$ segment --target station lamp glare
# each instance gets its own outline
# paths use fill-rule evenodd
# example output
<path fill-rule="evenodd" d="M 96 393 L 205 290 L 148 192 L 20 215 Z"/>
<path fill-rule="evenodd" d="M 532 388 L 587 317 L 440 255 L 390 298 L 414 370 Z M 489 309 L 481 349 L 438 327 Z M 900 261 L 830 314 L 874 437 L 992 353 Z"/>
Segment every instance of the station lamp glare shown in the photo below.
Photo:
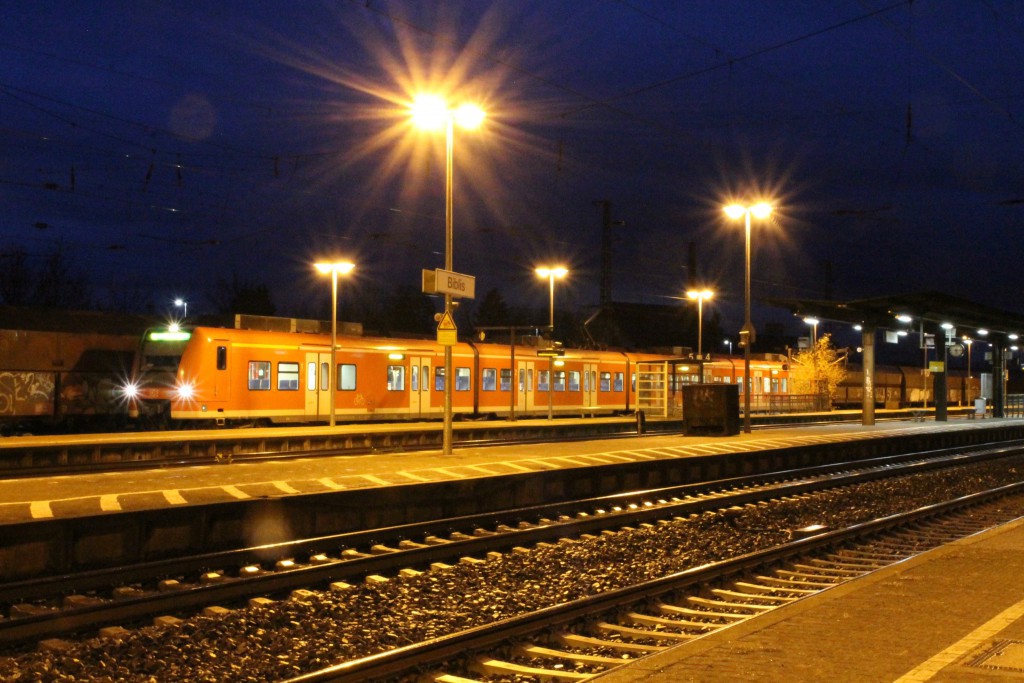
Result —
<path fill-rule="evenodd" d="M 900 330 L 896 332 L 898 336 L 907 336 L 908 334 L 908 332 L 904 330 Z"/>
<path fill-rule="evenodd" d="M 986 329 L 978 329 L 976 333 L 980 336 L 987 336 L 988 334 L 988 330 Z"/>
<path fill-rule="evenodd" d="M 863 326 L 860 324 L 855 324 L 852 328 L 856 331 L 861 331 L 863 330 Z"/>
<path fill-rule="evenodd" d="M 821 322 L 817 318 L 811 317 L 805 317 L 802 321 L 806 324 L 814 326 L 818 325 Z"/>
<path fill-rule="evenodd" d="M 945 330 L 949 330 L 954 329 L 954 325 L 953 324 L 948 322 L 943 322 L 945 323 L 941 323 L 941 328 Z"/>
<path fill-rule="evenodd" d="M 1013 340 L 1018 340 L 1019 336 L 1017 333 L 1011 333 L 1008 335 L 1008 339 Z"/>
<path fill-rule="evenodd" d="M 909 323 L 913 321 L 913 319 L 910 315 L 904 314 L 897 314 L 896 319 L 900 322 L 905 323 Z"/>

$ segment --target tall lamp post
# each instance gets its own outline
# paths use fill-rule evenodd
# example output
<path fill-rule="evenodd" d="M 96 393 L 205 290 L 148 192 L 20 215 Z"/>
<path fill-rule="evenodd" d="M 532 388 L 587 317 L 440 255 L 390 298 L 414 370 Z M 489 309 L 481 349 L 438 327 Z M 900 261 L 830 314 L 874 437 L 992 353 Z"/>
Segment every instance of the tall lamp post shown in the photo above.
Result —
<path fill-rule="evenodd" d="M 820 322 L 817 318 L 811 317 L 805 317 L 803 320 L 804 323 L 809 325 L 812 329 L 811 344 L 811 349 L 814 349 L 816 346 L 817 334 L 817 328 Z"/>
<path fill-rule="evenodd" d="M 455 109 L 450 109 L 444 98 L 436 95 L 419 95 L 412 104 L 411 113 L 414 125 L 424 130 L 437 130 L 443 127 L 446 133 L 445 196 L 445 270 L 453 271 L 453 158 L 454 126 L 457 122 L 461 128 L 474 129 L 482 124 L 485 114 L 483 110 L 471 104 L 464 104 Z M 446 344 L 444 354 L 444 407 L 442 451 L 444 455 L 452 455 L 453 384 L 452 347 Z M 446 292 L 444 300 L 445 314 L 450 317 L 452 312 L 452 295 Z"/>
<path fill-rule="evenodd" d="M 751 391 L 750 364 L 751 346 L 755 338 L 755 333 L 751 318 L 751 215 L 759 219 L 767 218 L 771 214 L 772 208 L 769 204 L 763 202 L 748 206 L 735 204 L 724 207 L 725 212 L 729 218 L 736 220 L 743 217 L 745 221 L 745 302 L 744 325 L 740 332 L 740 345 L 744 347 L 744 433 L 751 433 L 751 420 L 750 397 Z"/>
<path fill-rule="evenodd" d="M 329 407 L 330 412 L 329 425 L 334 428 L 336 421 L 335 410 L 336 406 L 337 378 L 336 353 L 337 343 L 337 311 L 338 289 L 338 276 L 350 273 L 354 267 L 353 263 L 345 261 L 336 262 L 318 262 L 313 265 L 322 274 L 330 273 L 332 281 L 331 335 L 331 349 L 330 372 L 328 373 Z"/>
<path fill-rule="evenodd" d="M 183 314 L 182 321 L 187 317 L 187 301 L 180 298 L 176 298 L 173 303 L 177 307 L 183 307 Z"/>
<path fill-rule="evenodd" d="M 540 267 L 536 268 L 537 275 L 542 278 L 548 278 L 549 282 L 549 332 L 553 337 L 554 325 L 554 283 L 556 278 L 562 278 L 567 274 L 568 270 L 562 266 L 553 266 L 549 267 Z M 548 387 L 548 419 L 553 420 L 553 376 L 554 358 L 549 356 Z"/>
<path fill-rule="evenodd" d="M 696 300 L 698 304 L 698 358 L 702 358 L 702 317 L 703 301 L 712 298 L 713 292 L 707 288 L 702 290 L 691 290 L 687 291 L 687 297 L 692 300 Z"/>

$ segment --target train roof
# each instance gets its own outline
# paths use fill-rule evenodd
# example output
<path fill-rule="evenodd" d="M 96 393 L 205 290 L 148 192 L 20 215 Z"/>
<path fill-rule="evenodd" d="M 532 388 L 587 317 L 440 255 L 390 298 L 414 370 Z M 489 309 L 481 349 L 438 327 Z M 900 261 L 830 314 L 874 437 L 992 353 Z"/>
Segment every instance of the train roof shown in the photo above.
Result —
<path fill-rule="evenodd" d="M 92 333 L 141 336 L 146 329 L 159 323 L 152 316 L 146 316 L 98 311 L 80 311 L 0 305 L 0 330 L 65 332 L 72 333 Z"/>

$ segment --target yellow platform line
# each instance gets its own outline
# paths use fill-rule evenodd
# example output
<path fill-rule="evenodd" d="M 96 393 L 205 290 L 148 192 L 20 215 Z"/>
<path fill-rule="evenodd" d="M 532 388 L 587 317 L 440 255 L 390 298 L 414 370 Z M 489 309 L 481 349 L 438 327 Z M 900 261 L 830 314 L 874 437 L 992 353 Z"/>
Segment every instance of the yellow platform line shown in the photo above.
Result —
<path fill-rule="evenodd" d="M 400 471 L 395 474 L 400 475 L 412 480 L 417 481 L 431 481 L 428 477 L 421 476 L 408 471 Z"/>
<path fill-rule="evenodd" d="M 100 496 L 100 509 L 105 512 L 114 512 L 121 511 L 121 506 L 119 502 L 117 494 L 109 494 Z"/>
<path fill-rule="evenodd" d="M 393 483 L 377 476 L 364 474 L 365 475 L 359 475 L 360 477 L 369 481 L 376 484 L 384 486 L 388 486 Z"/>
<path fill-rule="evenodd" d="M 162 495 L 169 504 L 174 505 L 181 505 L 187 503 L 186 499 L 181 494 L 179 490 L 175 489 L 161 491 Z"/>
<path fill-rule="evenodd" d="M 342 490 L 346 488 L 346 487 L 336 482 L 330 478 L 325 477 L 317 480 L 317 482 L 324 486 L 333 490 Z"/>
<path fill-rule="evenodd" d="M 281 481 L 273 481 L 272 484 L 274 487 L 285 493 L 292 494 L 296 494 L 300 492 L 291 486 L 287 482 Z"/>
<path fill-rule="evenodd" d="M 50 518 L 54 517 L 54 514 L 50 505 L 49 501 L 33 501 L 30 505 L 30 513 L 33 519 Z"/>
<path fill-rule="evenodd" d="M 1024 615 L 1024 600 L 1008 608 L 958 641 L 898 678 L 894 683 L 918 683 L 930 680 L 944 668 L 997 634 L 1004 629 L 1019 619 Z"/>
<path fill-rule="evenodd" d="M 235 486 L 231 485 L 221 486 L 221 489 L 230 495 L 238 499 L 246 499 L 251 497 L 250 495 L 239 489 Z"/>

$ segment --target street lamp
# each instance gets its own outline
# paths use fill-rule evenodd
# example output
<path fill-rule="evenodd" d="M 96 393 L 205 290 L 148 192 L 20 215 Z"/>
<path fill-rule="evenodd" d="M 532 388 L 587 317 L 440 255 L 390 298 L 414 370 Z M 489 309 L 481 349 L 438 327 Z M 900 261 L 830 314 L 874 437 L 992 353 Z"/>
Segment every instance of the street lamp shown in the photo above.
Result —
<path fill-rule="evenodd" d="M 687 291 L 687 297 L 692 300 L 696 300 L 698 304 L 698 358 L 702 358 L 702 315 L 703 301 L 712 298 L 713 292 L 707 288 L 702 290 L 691 290 Z"/>
<path fill-rule="evenodd" d="M 812 317 L 805 317 L 803 320 L 804 323 L 810 325 L 812 328 L 811 347 L 812 351 L 816 346 L 817 332 L 817 328 L 820 321 L 816 318 Z"/>
<path fill-rule="evenodd" d="M 732 353 L 732 341 L 728 339 L 724 339 L 722 343 L 728 347 L 728 352 L 731 357 Z"/>
<path fill-rule="evenodd" d="M 322 274 L 330 273 L 332 280 L 331 338 L 331 353 L 330 370 L 328 380 L 330 420 L 329 425 L 334 428 L 336 422 L 335 411 L 336 404 L 337 378 L 336 356 L 337 338 L 337 310 L 338 288 L 338 276 L 350 273 L 354 267 L 353 263 L 345 261 L 337 262 L 318 262 L 313 265 Z"/>
<path fill-rule="evenodd" d="M 724 207 L 724 211 L 729 218 L 736 220 L 742 217 L 745 219 L 745 304 L 744 325 L 740 332 L 740 345 L 744 347 L 744 433 L 751 433 L 750 396 L 751 392 L 750 361 L 751 346 L 755 339 L 755 333 L 751 318 L 751 215 L 759 219 L 767 218 L 772 213 L 772 208 L 769 204 L 763 202 L 748 206 L 735 204 Z"/>
<path fill-rule="evenodd" d="M 567 274 L 568 270 L 562 266 L 553 266 L 551 267 L 540 267 L 536 268 L 536 272 L 539 277 L 549 279 L 549 299 L 550 303 L 549 312 L 549 330 L 553 338 L 554 324 L 554 283 L 556 278 L 562 278 Z M 548 394 L 548 420 L 553 419 L 553 376 L 554 358 L 549 355 Z"/>
<path fill-rule="evenodd" d="M 453 156 L 454 126 L 457 122 L 461 128 L 474 129 L 482 124 L 485 114 L 482 109 L 470 104 L 464 104 L 455 109 L 450 109 L 443 97 L 435 95 L 419 95 L 411 106 L 411 116 L 415 125 L 424 130 L 438 130 L 443 127 L 446 133 L 445 256 L 445 270 L 453 271 Z M 444 355 L 444 408 L 442 453 L 446 455 L 452 454 L 452 412 L 453 385 L 452 346 L 446 343 Z M 450 318 L 452 311 L 452 295 L 446 292 L 444 300 L 445 314 Z"/>
<path fill-rule="evenodd" d="M 183 307 L 183 314 L 182 321 L 187 317 L 187 301 L 180 298 L 176 298 L 173 303 L 177 307 Z"/>

